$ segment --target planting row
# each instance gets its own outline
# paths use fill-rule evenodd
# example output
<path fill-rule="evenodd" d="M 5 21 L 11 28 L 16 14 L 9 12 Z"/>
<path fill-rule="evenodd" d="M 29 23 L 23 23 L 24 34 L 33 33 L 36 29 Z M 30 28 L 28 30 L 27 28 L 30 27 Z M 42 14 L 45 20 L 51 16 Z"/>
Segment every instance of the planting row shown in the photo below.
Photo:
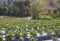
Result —
<path fill-rule="evenodd" d="M 41 37 L 51 35 L 60 34 L 60 21 L 58 20 L 53 21 L 55 20 L 44 20 L 46 21 L 42 20 L 27 20 L 29 21 L 25 20 L 4 20 L 6 21 L 0 20 L 0 40 L 4 39 L 3 40 L 11 41 L 11 37 L 13 40 L 14 38 L 18 39 L 22 39 L 26 38 L 31 39 L 29 38 Z M 59 36 L 58 35 L 58 37 L 59 37 Z M 3 38 L 2 39 L 2 37 L 3 37 Z M 51 36 L 51 38 L 52 38 L 52 37 Z M 47 37 L 47 39 L 48 39 L 48 38 Z M 33 40 L 32 39 L 32 41 L 33 41 Z"/>

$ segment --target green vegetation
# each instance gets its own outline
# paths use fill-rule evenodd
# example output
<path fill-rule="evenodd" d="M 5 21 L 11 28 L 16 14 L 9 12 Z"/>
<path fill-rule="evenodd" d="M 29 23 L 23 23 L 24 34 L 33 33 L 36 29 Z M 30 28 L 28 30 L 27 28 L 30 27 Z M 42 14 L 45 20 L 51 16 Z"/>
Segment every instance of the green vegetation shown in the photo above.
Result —
<path fill-rule="evenodd" d="M 52 37 L 52 40 L 55 41 L 57 40 L 57 37 Z"/>
<path fill-rule="evenodd" d="M 22 34 L 22 36 L 26 37 L 27 34 L 26 34 L 27 32 L 26 32 L 26 28 L 29 28 L 29 32 L 30 32 L 30 34 L 32 34 L 33 37 L 36 35 L 36 32 L 35 32 L 36 29 L 39 33 L 44 30 L 45 32 L 51 33 L 51 31 L 54 31 L 55 33 L 60 33 L 60 26 L 59 26 L 60 25 L 60 20 L 49 20 L 49 21 L 48 20 L 0 20 L 0 30 L 1 28 L 6 28 L 6 31 L 8 35 L 14 34 L 19 37 L 20 34 Z M 17 30 L 15 34 L 14 31 Z M 44 25 L 44 29 L 42 29 Z M 39 27 L 39 29 L 36 28 Z M 34 28 L 32 29 L 32 28 Z M 21 31 L 23 31 L 21 32 Z M 22 30 L 21 29 L 22 29 Z M 33 30 L 34 29 L 34 30 Z"/>
<path fill-rule="evenodd" d="M 7 41 L 11 41 L 11 36 L 10 35 L 6 35 L 6 37 L 5 37 Z"/>
<path fill-rule="evenodd" d="M 53 1 L 47 0 L 49 1 L 45 0 L 41 0 L 37 1 L 39 0 L 32 2 L 32 0 L 31 1 L 29 0 L 17 0 L 12 3 L 14 4 L 12 4 L 5 8 L 6 7 L 0 7 L 0 16 L 4 15 L 8 16 L 21 17 L 25 17 L 32 16 L 32 19 L 37 19 L 38 20 L 40 19 L 47 20 L 45 19 L 49 20 L 56 19 L 60 18 L 60 6 L 59 5 L 57 6 Z M 48 2 L 47 4 L 49 4 L 49 6 L 43 3 L 45 3 Z M 42 6 L 46 5 L 47 7 L 46 8 Z M 59 2 L 60 1 L 56 2 L 59 3 Z M 40 5 L 40 3 L 41 3 L 41 4 Z M 17 6 L 17 4 L 18 4 L 18 5 Z M 52 9 L 52 7 L 53 7 L 53 8 Z"/>
<path fill-rule="evenodd" d="M 0 34 L 0 41 L 2 41 L 2 36 Z"/>
<path fill-rule="evenodd" d="M 3 20 L 0 20 L 0 28 L 2 30 L 2 28 L 5 28 L 5 32 L 6 32 L 5 38 L 7 41 L 11 41 L 12 40 L 12 38 L 14 38 L 17 39 L 19 41 L 21 40 L 21 41 L 24 41 L 24 38 L 29 37 L 30 38 L 30 41 L 37 41 L 36 37 L 38 32 L 42 36 L 44 34 L 44 31 L 47 35 L 51 35 L 51 34 L 60 34 L 60 6 L 57 6 L 56 4 L 55 5 L 53 1 L 47 1 L 47 0 L 38 0 L 33 2 L 33 3 L 32 0 L 30 1 L 30 0 L 17 0 L 13 2 L 13 4 L 11 4 L 8 6 L 7 7 L 0 7 L 0 16 L 7 16 L 12 18 L 13 17 L 14 19 L 13 20 L 10 20 L 10 18 L 9 18 L 9 20 L 4 20 L 4 19 Z M 31 16 L 32 17 L 32 20 L 17 20 L 18 19 L 18 17 L 20 18 L 20 17 L 23 17 L 24 18 L 24 17 L 28 17 Z M 51 37 L 53 41 L 55 41 L 56 40 L 56 37 Z M 2 41 L 2 35 L 0 35 L 0 41 Z M 45 2 L 47 7 L 42 6 L 45 5 Z M 57 2 L 60 4 L 60 1 Z M 17 19 L 14 18 L 14 17 L 17 17 Z M 47 6 L 47 4 L 49 5 Z M 35 21 L 34 19 L 36 19 Z M 58 21 L 57 19 L 59 19 Z M 28 35 L 28 34 L 30 34 Z M 47 2 L 47 3 L 46 3 Z M 12 16 L 12 17 L 11 17 Z M 15 19 L 15 20 L 14 19 Z M 0 32 L 1 32 L 1 31 Z M 3 31 L 2 31 L 3 32 Z M 2 33 L 1 33 L 2 34 Z M 29 35 L 30 35 L 30 36 Z"/>
<path fill-rule="evenodd" d="M 37 41 L 37 39 L 35 38 L 31 38 L 30 41 Z"/>
<path fill-rule="evenodd" d="M 46 32 L 49 35 L 52 34 L 52 32 L 54 32 L 54 34 L 60 34 L 60 20 L 0 20 L 0 29 L 5 28 L 5 32 L 7 33 L 5 37 L 7 41 L 11 41 L 11 39 L 14 36 L 16 39 L 20 40 L 20 37 L 24 38 L 27 37 L 27 35 L 28 33 L 27 32 L 30 32 L 30 37 L 31 37 L 30 41 L 36 41 L 35 37 L 36 37 L 36 34 L 37 32 L 40 33 L 41 36 L 43 33 L 42 31 Z M 0 41 L 2 39 L 2 37 L 0 37 Z M 53 40 L 55 40 L 55 38 L 52 38 Z M 26 29 L 28 29 L 28 31 Z M 14 34 L 14 35 L 13 35 Z M 22 41 L 23 41 L 23 40 Z"/>

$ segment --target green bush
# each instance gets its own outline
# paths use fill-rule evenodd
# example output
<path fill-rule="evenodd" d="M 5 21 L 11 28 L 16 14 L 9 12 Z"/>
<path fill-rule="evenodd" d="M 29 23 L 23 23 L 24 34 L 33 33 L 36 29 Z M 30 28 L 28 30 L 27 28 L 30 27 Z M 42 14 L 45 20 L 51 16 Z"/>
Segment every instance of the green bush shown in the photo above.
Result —
<path fill-rule="evenodd" d="M 20 37 L 20 33 L 18 32 L 15 33 L 15 38 L 19 39 Z"/>
<path fill-rule="evenodd" d="M 24 38 L 25 37 L 27 36 L 27 32 L 25 31 L 22 32 Z"/>
<path fill-rule="evenodd" d="M 0 41 L 2 41 L 2 36 L 0 34 Z"/>
<path fill-rule="evenodd" d="M 37 16 L 36 19 L 37 19 L 40 20 L 38 19 L 45 20 L 52 20 L 53 18 L 51 16 L 47 15 L 39 15 L 41 16 Z"/>
<path fill-rule="evenodd" d="M 57 37 L 52 37 L 52 40 L 55 41 L 57 40 Z"/>
<path fill-rule="evenodd" d="M 34 30 L 30 30 L 30 35 L 31 33 L 32 37 L 35 37 L 36 36 L 36 32 Z"/>
<path fill-rule="evenodd" d="M 7 41 L 11 41 L 11 35 L 6 35 L 5 38 Z"/>
<path fill-rule="evenodd" d="M 30 41 L 37 41 L 37 39 L 35 38 L 31 38 Z"/>

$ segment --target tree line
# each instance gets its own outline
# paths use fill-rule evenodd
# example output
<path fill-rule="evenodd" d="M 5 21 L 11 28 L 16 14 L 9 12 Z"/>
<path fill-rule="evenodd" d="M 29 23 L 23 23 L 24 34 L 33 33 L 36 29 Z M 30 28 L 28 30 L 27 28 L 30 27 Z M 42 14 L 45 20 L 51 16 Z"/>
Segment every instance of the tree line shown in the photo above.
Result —
<path fill-rule="evenodd" d="M 8 6 L 8 7 L 0 7 L 0 15 L 6 15 L 6 16 L 15 16 L 16 17 L 17 16 L 17 17 L 27 17 L 27 16 L 32 16 L 33 17 L 33 19 L 44 19 L 44 18 L 46 19 L 50 19 L 52 17 L 52 18 L 60 17 L 60 7 L 57 8 L 52 10 L 52 9 L 45 9 L 46 10 L 40 8 L 40 3 L 39 2 L 31 2 L 30 0 L 17 0 L 13 2 L 14 3 Z M 49 17 L 49 18 L 45 18 L 47 14 L 47 17 Z M 60 4 L 60 1 L 57 2 Z M 41 16 L 44 16 L 44 17 L 41 17 Z M 50 2 L 51 3 L 51 2 Z M 46 14 L 45 14 L 46 13 Z"/>

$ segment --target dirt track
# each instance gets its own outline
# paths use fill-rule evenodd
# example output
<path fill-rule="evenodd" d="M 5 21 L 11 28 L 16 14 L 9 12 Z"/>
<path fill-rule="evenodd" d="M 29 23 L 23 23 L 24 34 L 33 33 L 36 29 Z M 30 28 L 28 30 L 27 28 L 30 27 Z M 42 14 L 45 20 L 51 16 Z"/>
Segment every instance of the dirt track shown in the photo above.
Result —
<path fill-rule="evenodd" d="M 0 16 L 0 20 L 29 20 L 33 17 L 26 17 L 22 18 L 20 17 L 16 17 L 4 16 Z"/>

